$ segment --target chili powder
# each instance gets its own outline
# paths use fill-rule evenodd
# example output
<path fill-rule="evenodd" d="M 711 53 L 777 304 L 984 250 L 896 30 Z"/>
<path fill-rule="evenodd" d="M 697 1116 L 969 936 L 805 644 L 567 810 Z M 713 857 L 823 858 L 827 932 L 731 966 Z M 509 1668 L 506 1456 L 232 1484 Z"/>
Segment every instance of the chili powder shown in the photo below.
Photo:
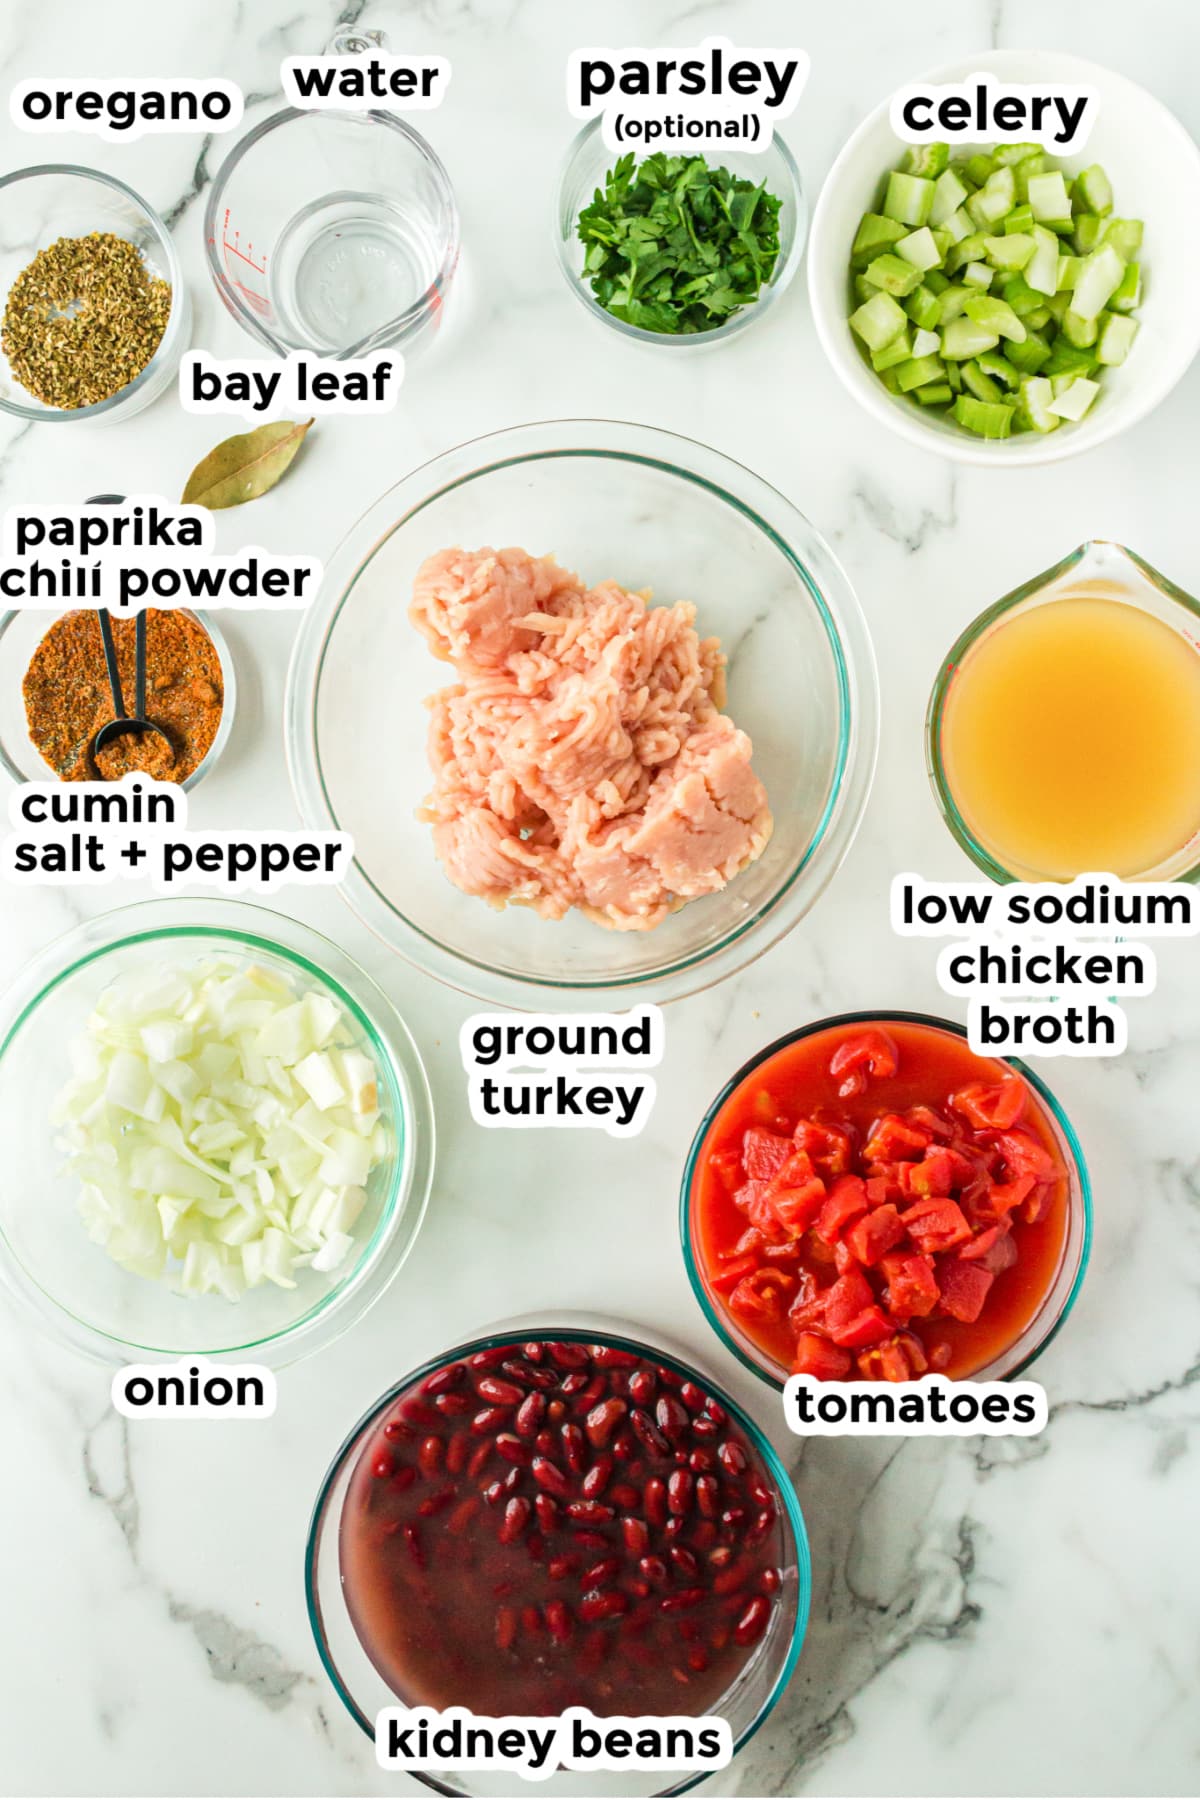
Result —
<path fill-rule="evenodd" d="M 183 782 L 198 768 L 213 744 L 223 712 L 223 689 L 220 659 L 213 641 L 198 620 L 186 611 L 148 609 L 146 629 L 146 717 L 168 737 L 175 756 L 156 734 L 123 734 L 104 750 L 93 767 L 88 750 L 98 731 L 115 716 L 98 616 L 94 610 L 75 610 L 62 615 L 42 637 L 23 680 L 28 735 L 41 756 L 62 780 L 118 779 L 127 772 L 141 772 L 163 780 Z M 135 619 L 113 617 L 112 628 L 125 706 L 135 704 Z"/>

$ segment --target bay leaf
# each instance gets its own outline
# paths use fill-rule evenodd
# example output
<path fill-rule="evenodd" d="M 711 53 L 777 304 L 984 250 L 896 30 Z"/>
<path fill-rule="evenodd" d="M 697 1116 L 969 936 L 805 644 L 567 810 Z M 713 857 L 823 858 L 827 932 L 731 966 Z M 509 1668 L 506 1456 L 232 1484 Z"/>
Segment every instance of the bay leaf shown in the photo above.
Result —
<path fill-rule="evenodd" d="M 284 420 L 265 424 L 248 433 L 231 436 L 220 443 L 196 465 L 183 491 L 182 502 L 202 505 L 211 510 L 226 509 L 260 497 L 272 489 L 290 466 L 314 420 L 310 418 L 302 423 Z"/>

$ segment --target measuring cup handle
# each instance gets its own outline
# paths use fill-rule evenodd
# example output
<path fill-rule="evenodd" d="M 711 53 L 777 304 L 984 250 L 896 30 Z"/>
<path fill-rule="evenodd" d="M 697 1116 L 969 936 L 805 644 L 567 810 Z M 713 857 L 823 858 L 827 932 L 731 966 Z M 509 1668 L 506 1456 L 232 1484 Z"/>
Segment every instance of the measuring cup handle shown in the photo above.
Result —
<path fill-rule="evenodd" d="M 104 654 L 113 702 L 115 719 L 123 719 L 129 716 L 126 712 L 122 692 L 120 675 L 112 629 L 111 619 L 107 609 L 102 608 L 98 610 L 98 618 L 101 632 Z M 138 614 L 140 620 L 145 614 Z"/>

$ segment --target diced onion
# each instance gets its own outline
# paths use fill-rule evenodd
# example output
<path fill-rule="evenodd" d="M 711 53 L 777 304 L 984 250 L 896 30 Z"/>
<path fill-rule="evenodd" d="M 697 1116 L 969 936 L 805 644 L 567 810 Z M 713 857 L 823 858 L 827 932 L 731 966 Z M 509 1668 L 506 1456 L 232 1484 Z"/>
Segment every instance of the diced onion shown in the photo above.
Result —
<path fill-rule="evenodd" d="M 331 996 L 299 991 L 278 971 L 214 956 L 182 968 L 166 967 L 129 973 L 107 988 L 70 1053 L 73 1075 L 56 1100 L 53 1116 L 69 1170 L 80 1181 L 79 1208 L 84 1228 L 121 1267 L 185 1294 L 219 1294 L 231 1300 L 267 1283 L 289 1291 L 307 1266 L 325 1277 L 340 1268 L 352 1250 L 354 1225 L 366 1207 L 366 1184 L 390 1148 L 379 1116 L 376 1064 L 354 1044 L 350 1021 Z"/>

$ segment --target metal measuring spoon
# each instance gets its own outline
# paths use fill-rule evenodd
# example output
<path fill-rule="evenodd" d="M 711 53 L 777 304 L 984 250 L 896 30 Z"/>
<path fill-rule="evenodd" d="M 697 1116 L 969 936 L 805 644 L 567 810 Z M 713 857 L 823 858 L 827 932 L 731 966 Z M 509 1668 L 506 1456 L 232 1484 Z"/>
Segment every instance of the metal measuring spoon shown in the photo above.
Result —
<path fill-rule="evenodd" d="M 110 615 L 106 608 L 97 611 L 105 660 L 114 709 L 114 718 L 96 733 L 88 747 L 88 761 L 91 772 L 99 779 L 105 779 L 97 761 L 98 754 L 123 736 L 155 736 L 166 746 L 172 766 L 176 759 L 175 746 L 166 731 L 146 717 L 146 642 L 147 616 L 144 608 L 137 613 L 135 627 L 135 706 L 132 714 L 126 711 Z M 119 504 L 125 497 L 114 495 L 90 496 L 89 504 Z"/>

